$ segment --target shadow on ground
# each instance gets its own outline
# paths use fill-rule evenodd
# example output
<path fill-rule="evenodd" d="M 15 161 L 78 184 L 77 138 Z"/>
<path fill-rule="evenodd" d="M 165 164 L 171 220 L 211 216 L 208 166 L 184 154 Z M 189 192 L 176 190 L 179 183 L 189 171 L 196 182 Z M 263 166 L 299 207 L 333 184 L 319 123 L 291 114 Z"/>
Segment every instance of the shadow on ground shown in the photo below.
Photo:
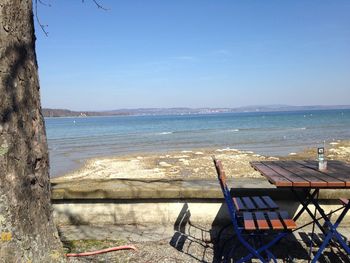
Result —
<path fill-rule="evenodd" d="M 225 224 L 219 220 L 213 223 L 209 229 L 202 226 L 191 224 L 191 213 L 187 203 L 185 203 L 174 224 L 174 234 L 169 242 L 171 246 L 180 252 L 189 256 L 193 262 L 235 262 L 249 252 L 237 242 L 231 223 Z M 312 232 L 298 230 L 280 241 L 270 249 L 279 262 L 308 262 L 310 259 L 310 245 L 312 244 L 311 258 L 315 255 L 323 239 L 323 234 L 312 234 Z M 338 247 L 336 243 L 332 243 L 323 254 L 318 262 L 350 262 L 349 257 Z M 227 207 L 223 203 L 218 213 L 226 213 Z M 269 242 L 268 238 L 262 242 Z M 222 218 L 222 216 L 217 216 L 217 218 Z"/>

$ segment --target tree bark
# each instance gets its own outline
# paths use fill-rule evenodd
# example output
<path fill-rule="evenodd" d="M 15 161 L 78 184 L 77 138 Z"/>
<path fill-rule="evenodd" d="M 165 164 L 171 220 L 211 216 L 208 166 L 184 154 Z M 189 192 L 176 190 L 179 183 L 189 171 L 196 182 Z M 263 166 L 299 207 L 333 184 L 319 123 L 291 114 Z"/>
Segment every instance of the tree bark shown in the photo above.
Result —
<path fill-rule="evenodd" d="M 36 58 L 32 0 L 0 0 L 0 262 L 60 262 L 64 261 L 62 246 L 52 219 L 52 210 L 50 200 L 51 191 L 49 177 L 48 151 L 43 117 L 41 111 L 38 74 L 38 68 Z"/>

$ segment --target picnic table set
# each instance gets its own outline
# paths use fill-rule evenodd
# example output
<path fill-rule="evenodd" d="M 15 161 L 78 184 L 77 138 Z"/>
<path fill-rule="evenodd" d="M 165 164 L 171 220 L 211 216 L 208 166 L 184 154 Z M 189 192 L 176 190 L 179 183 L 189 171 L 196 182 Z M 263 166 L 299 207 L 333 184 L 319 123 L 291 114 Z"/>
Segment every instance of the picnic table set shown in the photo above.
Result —
<path fill-rule="evenodd" d="M 221 161 L 213 157 L 220 184 L 231 219 L 235 233 L 240 244 L 242 245 L 249 251 L 247 255 L 243 255 L 238 262 L 245 262 L 254 258 L 258 259 L 262 262 L 277 261 L 277 260 L 271 249 L 277 242 L 291 233 L 292 231 L 297 229 L 298 220 L 302 214 L 306 213 L 312 218 L 312 223 L 318 227 L 323 234 L 323 240 L 311 262 L 317 262 L 320 258 L 326 247 L 332 242 L 336 242 L 350 258 L 350 248 L 347 242 L 338 230 L 338 226 L 344 218 L 350 208 L 350 204 L 349 200 L 339 197 L 339 202 L 341 211 L 337 218 L 330 220 L 330 214 L 326 214 L 319 199 L 319 193 L 321 189 L 350 189 L 350 165 L 344 162 L 336 161 L 324 161 L 323 156 L 323 151 L 319 149 L 319 161 L 301 160 L 303 161 L 262 161 L 250 163 L 253 168 L 258 171 L 272 184 L 278 188 L 289 189 L 294 195 L 301 205 L 301 209 L 292 218 L 287 211 L 282 211 L 276 203 L 268 196 L 233 197 L 226 183 L 226 176 Z M 311 211 L 310 205 L 313 205 L 314 211 Z M 319 213 L 320 217 L 318 219 L 315 212 Z M 323 224 L 320 223 L 320 219 L 324 220 Z M 269 237 L 267 238 L 264 242 L 264 237 Z M 310 247 L 310 256 L 311 252 L 312 247 Z"/>

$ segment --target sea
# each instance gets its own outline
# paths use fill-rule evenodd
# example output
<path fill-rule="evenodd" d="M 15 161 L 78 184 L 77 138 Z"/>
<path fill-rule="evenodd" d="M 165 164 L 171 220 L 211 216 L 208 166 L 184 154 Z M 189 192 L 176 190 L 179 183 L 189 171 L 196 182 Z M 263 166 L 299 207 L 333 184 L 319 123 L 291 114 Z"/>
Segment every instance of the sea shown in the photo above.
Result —
<path fill-rule="evenodd" d="M 208 148 L 218 149 L 229 148 L 252 151 L 259 154 L 271 156 L 283 156 L 293 152 L 298 152 L 310 147 L 317 147 L 333 141 L 350 139 L 350 110 L 312 110 L 314 111 L 228 113 L 208 114 L 153 116 L 118 116 L 94 117 L 45 118 L 50 160 L 50 171 L 51 177 L 61 176 L 83 165 L 85 161 L 91 158 L 117 156 L 132 154 L 139 154 L 160 153 Z"/>

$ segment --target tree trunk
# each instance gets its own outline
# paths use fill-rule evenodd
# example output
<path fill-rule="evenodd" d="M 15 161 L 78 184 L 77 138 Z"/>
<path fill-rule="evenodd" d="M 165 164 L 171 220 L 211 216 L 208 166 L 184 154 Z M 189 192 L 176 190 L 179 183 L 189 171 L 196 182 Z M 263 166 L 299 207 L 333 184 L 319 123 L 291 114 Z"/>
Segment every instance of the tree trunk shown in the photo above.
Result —
<path fill-rule="evenodd" d="M 43 117 L 41 112 L 38 75 L 35 47 L 35 41 L 32 4 L 32 0 L 0 0 L 0 262 L 57 262 L 64 261 L 62 246 L 52 219 L 52 212 L 50 200 L 51 191 L 49 177 L 48 152 Z"/>

